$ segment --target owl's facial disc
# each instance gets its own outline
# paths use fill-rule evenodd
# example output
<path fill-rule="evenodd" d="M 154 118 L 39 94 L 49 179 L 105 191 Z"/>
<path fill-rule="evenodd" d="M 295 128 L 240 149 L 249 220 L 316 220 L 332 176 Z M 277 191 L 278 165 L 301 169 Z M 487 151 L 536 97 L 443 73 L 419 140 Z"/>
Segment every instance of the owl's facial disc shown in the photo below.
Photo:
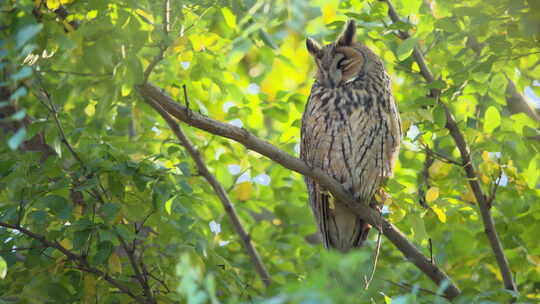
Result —
<path fill-rule="evenodd" d="M 364 67 L 365 60 L 363 54 L 358 49 L 351 47 L 341 47 L 336 49 L 337 52 L 341 52 L 345 57 L 338 62 L 338 67 L 342 72 L 342 82 L 345 83 L 355 80 L 361 72 Z"/>
<path fill-rule="evenodd" d="M 320 58 L 314 58 L 317 64 L 318 70 L 317 78 L 320 84 L 326 87 L 335 88 L 355 80 L 359 77 L 364 67 L 364 56 L 360 50 L 352 47 L 335 47 L 332 45 L 328 45 L 323 48 L 324 55 Z"/>
<path fill-rule="evenodd" d="M 361 50 L 360 44 L 356 42 L 356 25 L 353 20 L 349 20 L 346 25 L 342 33 L 334 43 L 322 46 L 314 40 L 309 37 L 306 41 L 306 46 L 309 52 L 314 58 L 318 68 L 317 80 L 324 86 L 334 88 L 347 83 L 356 80 L 364 67 L 365 59 L 364 55 Z"/>

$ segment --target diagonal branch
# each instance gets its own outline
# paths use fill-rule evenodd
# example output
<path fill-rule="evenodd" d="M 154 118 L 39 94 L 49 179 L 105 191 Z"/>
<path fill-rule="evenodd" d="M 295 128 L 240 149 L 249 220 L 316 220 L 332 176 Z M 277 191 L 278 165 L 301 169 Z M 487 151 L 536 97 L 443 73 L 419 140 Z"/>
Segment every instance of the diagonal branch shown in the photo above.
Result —
<path fill-rule="evenodd" d="M 445 297 L 452 299 L 460 294 L 460 290 L 445 273 L 427 258 L 407 239 L 403 233 L 374 210 L 366 205 L 356 203 L 351 194 L 346 191 L 341 184 L 318 168 L 311 168 L 303 161 L 286 153 L 267 142 L 260 139 L 244 129 L 220 122 L 192 111 L 176 102 L 157 87 L 148 83 L 137 86 L 138 91 L 149 104 L 156 103 L 172 116 L 190 125 L 216 135 L 231 139 L 243 145 L 247 148 L 263 155 L 289 169 L 312 178 L 322 186 L 330 191 L 334 197 L 346 203 L 353 212 L 376 228 L 381 229 L 383 234 L 404 254 L 407 259 L 415 265 L 439 286 L 444 282 L 449 283 L 444 292 Z"/>
<path fill-rule="evenodd" d="M 215 177 L 208 169 L 200 153 L 193 145 L 190 140 L 186 137 L 178 123 L 152 98 L 145 98 L 145 101 L 157 111 L 167 123 L 175 135 L 191 156 L 195 162 L 199 172 L 208 182 L 212 187 L 220 200 L 243 244 L 256 270 L 266 287 L 270 286 L 272 282 L 270 277 L 260 257 L 251 240 L 251 236 L 244 229 L 232 203 L 223 187 Z"/>
<path fill-rule="evenodd" d="M 460 152 L 463 165 L 470 186 L 478 203 L 479 208 L 485 229 L 485 232 L 488 238 L 501 272 L 503 279 L 505 288 L 512 291 L 517 292 L 517 287 L 513 279 L 507 258 L 504 253 L 503 248 L 497 233 L 491 213 L 488 199 L 482 190 L 474 167 L 470 153 L 470 149 L 453 115 L 448 106 L 443 103 L 439 100 L 441 91 L 437 89 L 431 89 L 431 95 L 437 100 L 439 105 L 444 109 L 446 116 L 446 126 L 455 142 Z M 434 82 L 435 78 L 426 63 L 422 54 L 416 45 L 413 51 L 413 56 L 420 69 L 421 74 L 428 83 Z M 388 14 L 394 23 L 399 22 L 400 19 L 390 0 L 380 0 L 387 3 L 388 7 Z M 399 35 L 401 39 L 407 39 L 410 35 L 406 32 L 400 31 Z"/>
<path fill-rule="evenodd" d="M 48 240 L 45 236 L 35 233 L 26 229 L 19 225 L 0 222 L 0 227 L 4 227 L 10 229 L 15 230 L 25 235 L 42 243 L 44 246 L 56 249 L 65 255 L 70 260 L 76 263 L 81 270 L 94 274 L 97 276 L 102 278 L 118 289 L 123 293 L 129 296 L 138 303 L 146 304 L 150 304 L 153 302 L 148 302 L 143 298 L 134 294 L 129 288 L 99 269 L 91 266 L 88 262 L 85 257 L 76 254 L 70 251 L 57 242 Z"/>

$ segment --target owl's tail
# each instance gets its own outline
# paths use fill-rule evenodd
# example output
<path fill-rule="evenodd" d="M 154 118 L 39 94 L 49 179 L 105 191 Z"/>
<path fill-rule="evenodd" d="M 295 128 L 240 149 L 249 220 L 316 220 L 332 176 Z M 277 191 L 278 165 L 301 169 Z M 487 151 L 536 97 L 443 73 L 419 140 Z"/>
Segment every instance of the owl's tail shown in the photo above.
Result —
<path fill-rule="evenodd" d="M 323 243 L 326 248 L 333 248 L 341 251 L 346 252 L 353 248 L 361 247 L 363 243 L 366 239 L 372 226 L 358 217 L 344 203 L 337 201 L 330 195 L 326 193 L 321 193 L 320 196 L 321 219 L 319 223 Z"/>

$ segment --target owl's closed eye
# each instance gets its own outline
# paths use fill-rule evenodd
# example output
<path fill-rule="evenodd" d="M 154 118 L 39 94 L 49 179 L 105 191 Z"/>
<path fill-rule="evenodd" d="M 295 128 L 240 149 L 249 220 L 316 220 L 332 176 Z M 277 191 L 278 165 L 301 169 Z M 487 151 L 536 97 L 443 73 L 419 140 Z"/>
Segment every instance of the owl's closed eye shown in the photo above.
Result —
<path fill-rule="evenodd" d="M 359 75 L 363 69 L 365 60 L 361 45 L 356 42 L 356 27 L 355 22 L 351 20 L 347 24 L 344 31 L 340 36 L 336 42 L 321 47 L 315 40 L 308 38 L 306 42 L 307 48 L 309 52 L 314 58 L 318 68 L 317 79 L 323 86 L 332 87 L 337 87 L 355 80 Z"/>

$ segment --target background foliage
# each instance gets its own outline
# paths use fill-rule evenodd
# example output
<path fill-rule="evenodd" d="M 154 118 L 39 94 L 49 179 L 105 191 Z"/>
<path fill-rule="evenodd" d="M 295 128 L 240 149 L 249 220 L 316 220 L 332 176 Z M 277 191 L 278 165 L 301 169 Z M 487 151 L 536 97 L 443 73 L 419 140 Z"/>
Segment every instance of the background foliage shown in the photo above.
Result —
<path fill-rule="evenodd" d="M 85 258 L 92 269 L 98 269 L 128 287 L 136 296 L 144 293 L 134 268 L 143 271 L 158 303 L 422 303 L 445 302 L 431 282 L 384 239 L 375 277 L 366 291 L 363 283 L 371 268 L 376 232 L 363 250 L 345 255 L 323 251 L 313 236 L 315 230 L 302 177 L 235 143 L 189 127 L 185 130 L 204 156 L 207 165 L 227 190 L 275 284 L 268 288 L 263 286 L 211 187 L 198 174 L 191 159 L 161 119 L 138 95 L 133 87 L 144 80 L 144 69 L 165 46 L 164 56 L 148 79 L 183 104 L 185 83 L 191 108 L 209 116 L 245 128 L 293 155 L 298 155 L 300 117 L 312 83 L 314 66 L 304 46 L 306 34 L 326 43 L 335 39 L 347 17 L 358 21 L 358 39 L 382 57 L 392 79 L 404 126 L 403 146 L 394 179 L 387 185 L 392 198 L 386 211 L 387 217 L 453 278 L 463 291 L 456 303 L 507 301 L 513 295 L 505 290 L 462 168 L 452 162 L 460 155 L 446 129 L 444 111 L 427 94 L 430 88 L 442 89 L 442 101 L 451 108 L 468 143 L 485 193 L 496 194 L 491 211 L 520 292 L 518 303 L 534 303 L 540 300 L 540 207 L 538 203 L 539 153 L 539 119 L 536 109 L 540 102 L 540 6 L 535 0 L 449 1 L 394 0 L 394 4 L 404 22 L 390 25 L 386 4 L 375 0 L 325 1 L 219 0 L 171 1 L 170 35 L 163 33 L 164 1 L 0 1 L 0 105 L 3 140 L 0 149 L 0 222 L 23 227 Z M 39 240 L 13 229 L 0 228 L 0 303 L 128 303 L 134 299 Z M 414 45 L 418 44 L 438 81 L 426 86 L 411 55 Z M 412 37 L 402 42 L 396 35 L 396 30 L 410 31 Z M 137 268 L 130 261 L 130 255 L 135 257 Z"/>

